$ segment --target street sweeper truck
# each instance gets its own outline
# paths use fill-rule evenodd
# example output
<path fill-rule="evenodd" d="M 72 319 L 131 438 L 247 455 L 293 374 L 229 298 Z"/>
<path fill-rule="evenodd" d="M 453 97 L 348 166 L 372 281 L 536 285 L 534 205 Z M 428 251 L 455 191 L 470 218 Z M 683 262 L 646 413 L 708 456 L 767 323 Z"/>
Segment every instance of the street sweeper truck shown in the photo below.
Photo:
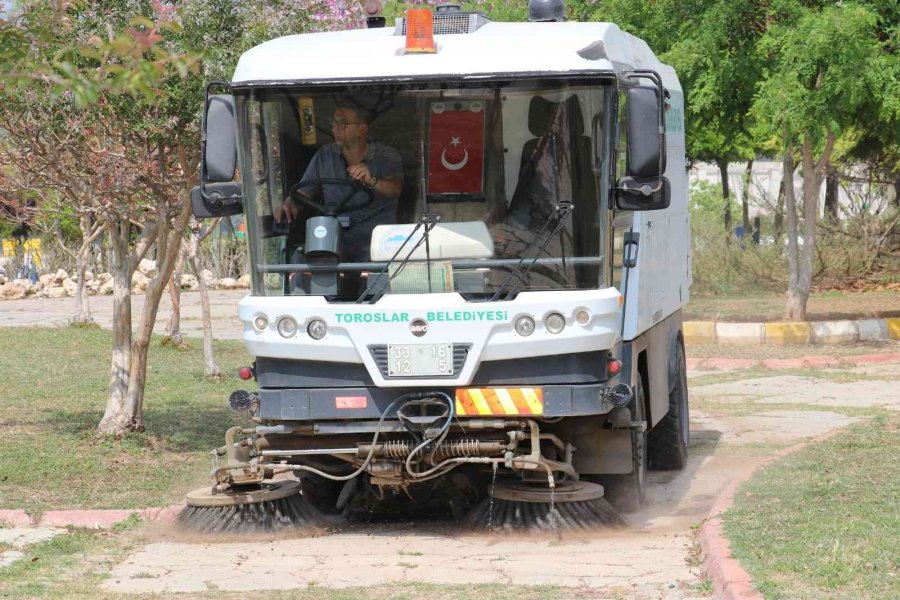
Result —
<path fill-rule="evenodd" d="M 682 90 L 673 68 L 659 62 L 646 43 L 608 23 L 565 22 L 550 2 L 534 2 L 534 22 L 500 23 L 453 6 L 412 11 L 388 28 L 374 16 L 366 29 L 289 36 L 267 42 L 244 53 L 230 82 L 209 83 L 203 119 L 201 182 L 191 196 L 197 217 L 244 215 L 253 288 L 238 306 L 249 363 L 240 373 L 249 384 L 229 396 L 231 408 L 249 414 L 248 426 L 230 428 L 215 456 L 211 485 L 189 494 L 182 520 L 205 531 L 311 523 L 324 511 L 363 516 L 385 511 L 435 510 L 483 525 L 526 528 L 549 519 L 585 526 L 604 519 L 610 504 L 620 511 L 634 511 L 645 499 L 647 469 L 681 469 L 687 461 L 689 427 L 681 308 L 688 300 L 691 274 Z"/>

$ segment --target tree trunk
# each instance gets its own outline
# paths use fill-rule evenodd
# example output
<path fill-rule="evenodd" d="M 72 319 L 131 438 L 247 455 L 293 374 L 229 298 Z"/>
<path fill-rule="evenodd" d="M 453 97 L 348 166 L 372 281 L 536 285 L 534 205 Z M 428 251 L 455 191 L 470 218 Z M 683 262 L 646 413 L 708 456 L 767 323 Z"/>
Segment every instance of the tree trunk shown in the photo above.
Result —
<path fill-rule="evenodd" d="M 744 235 L 746 236 L 750 235 L 751 228 L 749 214 L 749 202 L 752 179 L 752 170 L 754 161 L 751 158 L 747 163 L 744 180 L 744 188 L 742 198 L 742 220 Z"/>
<path fill-rule="evenodd" d="M 191 237 L 188 258 L 189 263 L 196 276 L 198 281 L 201 304 L 203 335 L 203 350 L 205 370 L 206 375 L 212 377 L 220 376 L 221 372 L 215 361 L 213 346 L 213 338 L 211 322 L 211 315 L 207 284 L 202 276 L 199 248 L 202 238 L 197 230 L 193 230 Z"/>
<path fill-rule="evenodd" d="M 780 245 L 782 237 L 784 233 L 784 216 L 785 194 L 785 179 L 783 176 L 780 184 L 775 208 L 773 224 L 774 234 L 774 240 L 776 245 Z M 791 174 L 792 179 L 793 174 Z"/>
<path fill-rule="evenodd" d="M 838 222 L 838 209 L 839 187 L 839 182 L 836 174 L 830 169 L 825 180 L 826 185 L 825 198 L 825 210 L 824 215 L 827 221 Z"/>
<path fill-rule="evenodd" d="M 167 199 L 160 198 L 157 210 L 157 220 L 158 224 L 156 250 L 156 256 L 158 268 L 157 275 L 149 282 L 140 321 L 132 346 L 132 359 L 128 383 L 127 404 L 134 407 L 134 422 L 135 430 L 143 430 L 143 407 L 148 351 L 161 297 L 172 274 L 178 254 L 181 248 L 181 241 L 187 221 L 191 214 L 191 205 L 189 200 L 184 200 L 179 214 L 172 228 L 169 228 L 167 214 L 168 204 Z"/>
<path fill-rule="evenodd" d="M 180 309 L 181 287 L 185 254 L 187 253 L 187 249 L 182 245 L 181 251 L 179 252 L 174 270 L 171 278 L 168 284 L 168 288 L 171 304 L 171 313 L 169 321 L 166 328 L 165 336 L 176 346 L 180 346 L 184 343 L 182 334 L 180 328 Z"/>
<path fill-rule="evenodd" d="M 806 320 L 806 307 L 811 289 L 813 260 L 815 253 L 815 238 L 818 213 L 818 202 L 822 182 L 829 164 L 836 135 L 829 131 L 821 157 L 816 161 L 813 156 L 813 145 L 809 136 L 805 135 L 803 139 L 802 153 L 804 185 L 803 194 L 803 225 L 804 244 L 799 256 L 798 268 L 796 274 L 796 284 L 790 287 L 785 315 L 788 320 Z"/>
<path fill-rule="evenodd" d="M 897 208 L 900 208 L 900 173 L 897 173 L 895 178 L 894 185 L 894 203 Z"/>
<path fill-rule="evenodd" d="M 81 323 L 85 324 L 93 322 L 89 304 L 88 289 L 86 283 L 86 276 L 90 255 L 90 244 L 83 241 L 76 254 L 76 270 L 77 276 L 76 301 L 75 314 L 72 320 L 75 323 Z"/>
<path fill-rule="evenodd" d="M 113 279 L 113 315 L 112 328 L 113 336 L 111 374 L 108 392 L 108 400 L 104 415 L 98 426 L 98 433 L 120 435 L 132 430 L 134 423 L 134 407 L 127 405 L 127 396 L 131 357 L 131 278 L 133 270 L 128 251 L 130 230 L 129 222 L 110 223 L 108 227 L 110 235 L 110 245 L 113 258 L 110 263 Z"/>
<path fill-rule="evenodd" d="M 728 168 L 729 162 L 721 160 L 716 162 L 720 171 L 722 183 L 723 209 L 723 221 L 725 229 L 729 234 L 727 240 L 731 240 L 732 222 L 729 182 L 728 175 Z"/>
<path fill-rule="evenodd" d="M 788 296 L 784 316 L 786 320 L 805 320 L 806 298 L 801 297 L 799 286 L 799 275 L 800 265 L 798 238 L 798 220 L 796 198 L 793 183 L 794 164 L 793 159 L 793 146 L 788 133 L 785 131 L 785 152 L 783 160 L 783 184 L 788 230 L 787 236 L 788 246 Z"/>

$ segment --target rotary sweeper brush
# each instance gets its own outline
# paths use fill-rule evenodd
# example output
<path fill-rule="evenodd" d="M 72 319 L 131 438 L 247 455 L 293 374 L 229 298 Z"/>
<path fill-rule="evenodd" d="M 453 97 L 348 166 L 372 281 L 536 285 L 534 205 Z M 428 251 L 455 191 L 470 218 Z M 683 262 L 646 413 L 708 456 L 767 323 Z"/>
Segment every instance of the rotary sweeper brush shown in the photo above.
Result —
<path fill-rule="evenodd" d="M 233 392 L 231 407 L 250 416 L 253 425 L 230 430 L 216 456 L 211 487 L 190 495 L 182 523 L 209 531 L 313 525 L 330 514 L 370 518 L 388 507 L 463 517 L 480 530 L 578 529 L 622 523 L 617 513 L 639 510 L 645 494 L 647 468 L 681 469 L 687 461 L 688 408 L 681 307 L 688 301 L 691 271 L 682 91 L 676 74 L 641 41 L 610 23 L 565 23 L 559 0 L 533 0 L 530 10 L 537 23 L 498 23 L 452 6 L 414 10 L 390 28 L 375 14 L 366 29 L 284 37 L 244 53 L 230 83 L 209 83 L 203 117 L 201 183 L 191 194 L 197 217 L 235 217 L 244 213 L 252 287 L 238 307 L 246 350 L 255 358 L 240 374 L 255 388 Z M 272 482 L 293 475 L 295 483 Z"/>

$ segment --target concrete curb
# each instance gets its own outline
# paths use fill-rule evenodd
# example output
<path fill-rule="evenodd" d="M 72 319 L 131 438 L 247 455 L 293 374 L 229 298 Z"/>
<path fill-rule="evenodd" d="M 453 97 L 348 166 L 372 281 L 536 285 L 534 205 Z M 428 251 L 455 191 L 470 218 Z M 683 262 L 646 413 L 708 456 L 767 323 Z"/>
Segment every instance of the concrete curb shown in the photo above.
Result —
<path fill-rule="evenodd" d="M 727 343 L 742 344 L 751 343 L 817 345 L 824 345 L 862 341 L 891 340 L 900 340 L 900 318 L 885 318 L 881 319 L 871 319 L 807 322 L 736 323 L 709 321 L 685 321 L 682 326 L 686 343 Z"/>
<path fill-rule="evenodd" d="M 838 357 L 826 356 L 810 356 L 794 359 L 739 359 L 717 358 L 704 358 L 690 357 L 686 359 L 687 368 L 691 370 L 738 369 L 746 369 L 759 367 L 776 370 L 781 369 L 792 369 L 846 365 L 857 365 L 896 362 L 900 362 L 900 353 L 890 353 L 886 354 L 875 354 Z"/>
<path fill-rule="evenodd" d="M 743 567 L 731 554 L 730 543 L 725 535 L 722 514 L 732 507 L 739 487 L 748 480 L 758 469 L 805 448 L 810 445 L 825 441 L 840 433 L 843 429 L 836 429 L 810 440 L 783 449 L 747 468 L 720 493 L 700 529 L 700 542 L 705 570 L 713 585 L 713 600 L 764 600 L 763 596 L 753 585 L 750 576 Z"/>

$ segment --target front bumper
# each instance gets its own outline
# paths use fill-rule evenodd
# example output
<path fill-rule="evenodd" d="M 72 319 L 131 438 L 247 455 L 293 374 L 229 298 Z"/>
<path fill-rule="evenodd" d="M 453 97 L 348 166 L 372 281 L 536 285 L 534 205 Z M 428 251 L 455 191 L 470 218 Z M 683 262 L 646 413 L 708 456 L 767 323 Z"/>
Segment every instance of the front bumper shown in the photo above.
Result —
<path fill-rule="evenodd" d="M 259 419 L 270 422 L 309 422 L 333 420 L 379 419 L 392 401 L 400 395 L 400 390 L 373 387 L 292 389 L 269 389 L 263 388 L 259 390 Z M 501 417 L 511 416 L 551 418 L 607 414 L 614 407 L 605 394 L 612 382 L 602 383 L 539 386 L 543 406 L 540 414 L 500 412 L 478 415 L 479 418 L 488 416 Z M 443 391 L 453 398 L 458 388 L 424 388 L 420 391 Z"/>

